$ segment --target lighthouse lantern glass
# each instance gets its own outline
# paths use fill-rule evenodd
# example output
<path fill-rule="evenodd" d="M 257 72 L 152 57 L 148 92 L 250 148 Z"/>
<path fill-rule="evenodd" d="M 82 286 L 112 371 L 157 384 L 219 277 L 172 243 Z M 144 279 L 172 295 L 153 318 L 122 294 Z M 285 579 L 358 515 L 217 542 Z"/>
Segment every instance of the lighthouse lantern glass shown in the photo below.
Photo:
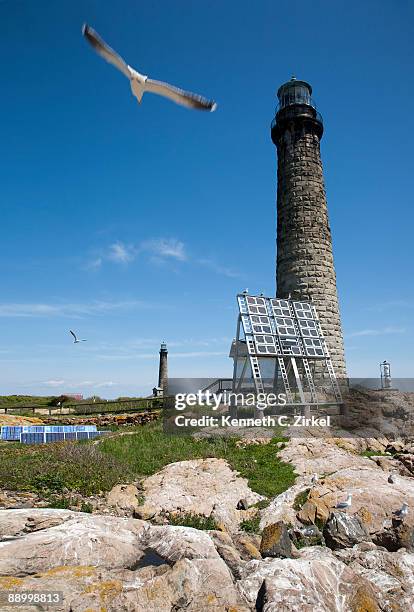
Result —
<path fill-rule="evenodd" d="M 302 82 L 298 81 L 292 81 L 282 87 L 279 93 L 280 109 L 290 105 L 299 104 L 314 106 L 308 85 Z"/>

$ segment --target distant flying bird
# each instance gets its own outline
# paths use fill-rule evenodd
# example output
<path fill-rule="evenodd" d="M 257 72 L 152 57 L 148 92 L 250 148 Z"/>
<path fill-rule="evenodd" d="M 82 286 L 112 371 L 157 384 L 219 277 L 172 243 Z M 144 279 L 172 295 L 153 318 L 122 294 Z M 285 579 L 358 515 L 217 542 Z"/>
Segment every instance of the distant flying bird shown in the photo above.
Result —
<path fill-rule="evenodd" d="M 348 494 L 346 501 L 341 502 L 336 505 L 336 509 L 346 510 L 347 509 L 351 507 L 352 501 L 352 495 L 353 494 L 349 493 Z"/>
<path fill-rule="evenodd" d="M 74 343 L 78 343 L 88 341 L 84 339 L 81 339 L 81 340 L 77 338 L 76 334 L 71 330 L 69 330 L 71 335 L 74 337 Z"/>
<path fill-rule="evenodd" d="M 110 48 L 90 26 L 85 23 L 81 32 L 99 55 L 117 68 L 129 79 L 133 95 L 141 102 L 144 93 L 148 92 L 160 95 L 168 98 L 178 104 L 192 108 L 212 112 L 216 109 L 217 105 L 214 101 L 208 100 L 201 96 L 175 87 L 164 82 L 153 80 L 141 74 L 127 64 L 114 50 Z"/>
<path fill-rule="evenodd" d="M 401 509 L 397 510 L 398 511 L 393 512 L 393 514 L 397 519 L 402 520 L 407 516 L 408 512 L 408 505 L 405 501 L 402 505 Z"/>

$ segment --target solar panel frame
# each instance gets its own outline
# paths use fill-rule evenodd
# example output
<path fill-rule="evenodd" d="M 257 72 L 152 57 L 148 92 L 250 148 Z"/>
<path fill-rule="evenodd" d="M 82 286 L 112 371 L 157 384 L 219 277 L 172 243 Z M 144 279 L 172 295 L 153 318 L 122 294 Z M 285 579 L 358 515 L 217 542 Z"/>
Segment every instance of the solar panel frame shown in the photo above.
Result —
<path fill-rule="evenodd" d="M 88 439 L 93 439 L 99 436 L 101 432 L 97 431 L 91 431 L 89 432 L 88 433 Z"/>
<path fill-rule="evenodd" d="M 2 426 L 1 429 L 1 439 L 7 441 L 20 441 L 20 435 L 22 431 L 22 426 Z"/>
<path fill-rule="evenodd" d="M 22 426 L 22 433 L 44 433 L 45 427 L 46 426 L 38 425 L 32 425 L 30 426 Z"/>
<path fill-rule="evenodd" d="M 81 431 L 77 431 L 76 434 L 76 438 L 77 440 L 81 440 L 88 439 L 89 435 L 88 437 L 89 432 Z"/>
<path fill-rule="evenodd" d="M 297 319 L 313 319 L 317 318 L 316 316 L 316 312 L 314 307 L 311 303 L 307 302 L 302 302 L 296 301 L 292 303 Z"/>
<path fill-rule="evenodd" d="M 315 306 L 311 302 L 287 300 L 287 299 L 238 294 L 238 302 L 242 325 L 250 354 L 260 357 L 294 357 L 314 359 L 325 359 L 330 357 L 318 318 Z"/>
<path fill-rule="evenodd" d="M 76 432 L 64 432 L 64 440 L 76 440 Z"/>
<path fill-rule="evenodd" d="M 57 431 L 53 432 L 45 432 L 45 439 L 46 443 L 62 441 L 64 441 L 65 437 L 65 436 L 64 432 L 60 432 Z"/>
<path fill-rule="evenodd" d="M 45 435 L 44 433 L 34 432 L 28 432 L 24 433 L 21 433 L 20 438 L 20 442 L 24 444 L 44 444 L 45 442 Z"/>
<path fill-rule="evenodd" d="M 22 425 L 16 426 L 2 425 L 0 431 L 0 439 L 4 441 L 14 441 L 21 442 L 21 435 L 24 434 L 24 443 L 31 443 L 33 442 L 27 442 L 32 434 L 38 434 L 43 437 L 44 442 L 46 439 L 46 434 L 59 434 L 58 436 L 54 435 L 48 436 L 47 441 L 62 440 L 66 439 L 71 440 L 77 439 L 76 434 L 78 432 L 85 433 L 84 439 L 88 438 L 88 432 L 97 432 L 97 426 L 93 424 L 94 425 Z M 40 443 L 35 441 L 34 443 Z"/>

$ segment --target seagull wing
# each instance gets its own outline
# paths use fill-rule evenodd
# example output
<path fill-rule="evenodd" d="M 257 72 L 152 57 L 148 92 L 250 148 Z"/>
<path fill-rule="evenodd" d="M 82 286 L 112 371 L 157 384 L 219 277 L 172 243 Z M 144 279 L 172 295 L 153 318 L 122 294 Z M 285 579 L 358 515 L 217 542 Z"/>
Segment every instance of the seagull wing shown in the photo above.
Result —
<path fill-rule="evenodd" d="M 213 100 L 208 100 L 201 96 L 181 89 L 173 86 L 167 83 L 147 78 L 145 82 L 145 91 L 163 96 L 168 98 L 180 105 L 186 106 L 190 108 L 212 112 L 216 109 L 217 105 Z"/>
<path fill-rule="evenodd" d="M 127 78 L 132 77 L 128 66 L 121 56 L 118 55 L 113 49 L 109 47 L 97 33 L 95 30 L 86 24 L 84 24 L 82 31 L 84 36 L 99 55 L 101 55 L 105 60 L 113 65 L 121 71 Z"/>
<path fill-rule="evenodd" d="M 73 336 L 76 341 L 77 339 L 76 334 L 71 330 L 69 330 L 71 335 Z"/>
<path fill-rule="evenodd" d="M 336 508 L 339 509 L 346 508 L 350 506 L 350 503 L 347 501 L 342 501 L 336 505 Z"/>

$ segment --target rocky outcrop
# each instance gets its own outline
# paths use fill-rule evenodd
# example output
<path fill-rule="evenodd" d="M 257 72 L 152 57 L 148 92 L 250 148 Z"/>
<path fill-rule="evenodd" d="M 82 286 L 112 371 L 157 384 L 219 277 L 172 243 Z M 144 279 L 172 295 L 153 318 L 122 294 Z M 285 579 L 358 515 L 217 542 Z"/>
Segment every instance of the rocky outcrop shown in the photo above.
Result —
<path fill-rule="evenodd" d="M 409 525 L 405 521 L 401 521 L 393 519 L 389 524 L 384 526 L 384 530 L 375 534 L 374 541 L 378 546 L 386 548 L 389 552 L 395 552 L 401 549 L 405 549 L 408 553 L 414 553 L 414 529 L 413 525 Z"/>
<path fill-rule="evenodd" d="M 290 558 L 294 556 L 294 548 L 290 539 L 287 527 L 282 521 L 266 526 L 263 531 L 260 547 L 260 552 L 263 558 L 264 557 Z"/>
<path fill-rule="evenodd" d="M 18 509 L 41 508 L 50 508 L 56 500 L 58 501 L 63 498 L 67 502 L 69 510 L 92 512 L 97 511 L 102 514 L 109 514 L 132 515 L 132 511 L 126 511 L 114 506 L 110 506 L 107 502 L 106 497 L 103 493 L 87 496 L 69 490 L 65 488 L 58 494 L 53 494 L 47 490 L 37 493 L 21 491 L 0 490 L 0 509 Z"/>
<path fill-rule="evenodd" d="M 294 485 L 274 498 L 270 503 L 261 513 L 261 518 L 260 525 L 261 529 L 275 522 L 280 521 L 293 525 L 297 523 L 297 511 L 294 507 L 295 501 L 299 495 L 303 494 L 311 485 L 310 478 L 300 477 Z"/>
<path fill-rule="evenodd" d="M 109 507 L 121 513 L 128 514 L 132 516 L 142 502 L 142 498 L 140 496 L 140 492 L 136 486 L 132 484 L 121 484 L 114 486 L 107 496 L 107 503 Z"/>
<path fill-rule="evenodd" d="M 357 469 L 353 467 L 340 470 L 318 482 L 311 491 L 307 501 L 314 505 L 319 516 L 323 516 L 335 508 L 338 502 L 344 500 L 348 493 L 352 493 L 352 507 L 347 511 L 350 515 L 358 514 L 369 533 L 373 534 L 382 530 L 386 522 L 391 520 L 393 513 L 401 507 L 404 501 L 408 503 L 410 507 L 414 507 L 414 479 L 399 477 L 394 484 L 388 482 L 388 474 L 376 468 L 373 462 L 366 462 L 363 468 Z M 414 517 L 412 513 L 407 516 L 406 522 L 414 525 Z"/>
<path fill-rule="evenodd" d="M 265 559 L 261 561 L 252 560 L 244 568 L 238 586 L 239 591 L 253 609 L 269 612 L 285 611 L 290 612 L 314 610 L 320 612 L 364 610 L 371 612 L 380 610 L 374 590 L 370 582 L 337 559 L 330 550 L 322 547 L 313 547 L 300 550 L 298 559 Z"/>
<path fill-rule="evenodd" d="M 297 522 L 296 517 L 297 512 L 293 506 L 296 498 L 308 488 L 310 484 L 310 479 L 298 478 L 294 485 L 273 499 L 267 507 L 262 510 L 261 514 L 260 525 L 261 529 L 278 521 L 283 521 L 284 523 L 293 525 Z"/>
<path fill-rule="evenodd" d="M 3 541 L 0 542 L 0 575 L 24 575 L 48 571 L 54 567 L 68 565 L 91 565 L 97 568 L 102 567 L 112 569 L 132 566 L 142 556 L 136 545 L 139 532 L 146 526 L 143 521 L 107 516 L 81 514 L 59 510 L 5 510 L 1 512 L 2 524 L 6 524 L 2 534 Z M 44 527 L 33 528 L 33 523 L 45 521 Z M 6 539 L 9 533 L 13 535 L 13 539 Z"/>
<path fill-rule="evenodd" d="M 42 424 L 43 420 L 37 417 L 31 417 L 23 416 L 8 414 L 0 414 L 0 426 L 12 426 L 29 425 L 33 425 Z"/>
<path fill-rule="evenodd" d="M 351 548 L 334 552 L 335 557 L 344 563 L 357 574 L 371 583 L 377 592 L 377 597 L 385 611 L 406 612 L 412 610 L 414 598 L 414 555 L 403 551 L 391 553 L 383 549 L 379 549 L 372 544 L 370 548 L 364 543 Z"/>
<path fill-rule="evenodd" d="M 283 458 L 291 461 L 300 475 L 293 486 L 270 502 L 261 512 L 262 537 L 240 531 L 240 521 L 257 514 L 256 502 L 262 498 L 250 490 L 246 480 L 233 472 L 225 461 L 217 459 L 186 461 L 172 464 L 137 485 L 117 485 L 106 497 L 104 507 L 97 506 L 97 511 L 120 515 L 88 514 L 64 510 L 42 509 L 0 510 L 0 590 L 14 589 L 62 591 L 65 599 L 55 612 L 118 611 L 167 612 L 185 610 L 189 612 L 270 612 L 308 610 L 320 612 L 406 612 L 412 609 L 414 594 L 414 516 L 414 477 L 401 473 L 390 483 L 389 477 L 398 458 L 380 456 L 373 459 L 360 456 L 356 452 L 374 446 L 371 441 L 343 444 L 342 439 L 297 439 L 281 451 Z M 166 524 L 169 515 L 196 514 L 215 518 L 222 530 L 205 531 Z M 338 512 L 334 506 L 352 492 L 352 505 L 344 512 Z M 409 513 L 401 522 L 393 514 L 404 502 L 409 504 Z M 410 456 L 404 445 L 399 454 Z"/>
<path fill-rule="evenodd" d="M 330 516 L 324 528 L 323 535 L 325 539 L 326 545 L 333 549 L 337 549 L 350 547 L 363 541 L 370 541 L 370 537 L 367 530 L 358 515 L 349 515 L 344 512 L 335 511 Z"/>
<path fill-rule="evenodd" d="M 373 462 L 384 471 L 390 474 L 409 477 L 413 477 L 414 474 L 408 469 L 405 466 L 403 462 L 396 457 L 382 456 L 371 456 L 370 459 Z"/>
<path fill-rule="evenodd" d="M 300 438 L 294 438 L 292 437 L 288 446 L 279 452 L 279 456 L 282 461 L 293 463 L 298 474 L 305 476 L 309 476 L 314 473 L 321 475 L 327 475 L 342 469 L 351 467 L 360 468 L 364 468 L 369 460 L 366 458 L 349 452 L 354 446 L 351 439 L 327 439 L 314 437 Z"/>
<path fill-rule="evenodd" d="M 401 392 L 397 390 L 373 390 L 360 388 L 353 389 L 344 397 L 347 416 L 343 420 L 343 425 L 349 429 L 358 429 L 362 427 L 374 427 L 385 436 L 414 437 L 414 392 Z"/>
<path fill-rule="evenodd" d="M 118 414 L 112 414 L 108 413 L 104 414 L 96 414 L 92 416 L 67 417 L 67 418 L 61 416 L 57 417 L 44 417 L 42 421 L 46 424 L 58 424 L 60 425 L 65 424 L 69 425 L 74 424 L 86 424 L 95 425 L 99 428 L 105 426 L 116 426 L 118 427 L 136 425 L 144 425 L 160 418 L 160 410 L 147 410 L 149 411 L 133 412 Z"/>
<path fill-rule="evenodd" d="M 411 454 L 400 454 L 395 456 L 395 458 L 410 474 L 414 476 L 414 454 L 410 453 Z"/>
<path fill-rule="evenodd" d="M 342 439 L 332 438 L 292 438 L 288 446 L 278 454 L 281 458 L 294 464 L 296 470 L 300 475 L 295 485 L 274 499 L 261 514 L 261 528 L 280 519 L 296 528 L 314 523 L 324 524 L 338 503 L 346 498 L 348 493 L 352 493 L 352 505 L 346 514 L 358 516 L 364 528 L 372 536 L 383 531 L 386 525 L 390 523 L 394 512 L 400 508 L 403 502 L 408 503 L 410 509 L 414 507 L 414 478 L 407 476 L 402 464 L 399 472 L 396 477 L 395 459 L 391 457 L 377 457 L 373 459 L 354 454 L 343 448 Z M 414 513 L 409 511 L 404 523 L 414 527 Z M 313 473 L 319 474 L 316 482 L 312 482 L 311 477 Z M 297 500 L 302 497 L 302 503 L 298 507 Z M 361 448 L 362 443 L 358 440 L 357 448 Z M 344 443 L 349 446 L 348 438 Z"/>
<path fill-rule="evenodd" d="M 83 612 L 87 610 L 113 612 L 167 612 L 183 610 L 191 612 L 245 612 L 259 610 L 266 612 L 308 610 L 327 612 L 384 611 L 407 612 L 414 595 L 414 555 L 401 551 L 394 553 L 379 549 L 371 541 L 333 552 L 327 547 L 313 546 L 294 551 L 295 558 L 259 557 L 255 536 L 192 529 L 167 525 L 157 526 L 141 520 L 109 516 L 90 515 L 63 510 L 5 510 L 0 513 L 1 534 L 0 549 L 0 589 L 61 591 L 64 597 L 63 602 L 54 608 L 57 612 Z M 279 526 L 278 546 L 287 534 L 285 525 Z M 383 606 L 384 601 L 390 602 L 388 608 Z"/>
<path fill-rule="evenodd" d="M 35 493 L 28 492 L 1 490 L 0 493 L 0 509 L 22 508 L 43 507 L 50 506 L 47 501 L 43 500 L 41 496 Z"/>
<path fill-rule="evenodd" d="M 293 543 L 296 547 L 300 548 L 319 545 L 324 546 L 326 545 L 325 540 L 322 533 L 319 528 L 315 525 L 312 525 L 301 528 L 292 528 L 288 531 Z"/>
<path fill-rule="evenodd" d="M 200 515 L 214 518 L 217 523 L 230 531 L 235 531 L 241 521 L 251 517 L 256 513 L 256 508 L 246 510 L 238 509 L 240 500 L 244 500 L 244 505 L 251 506 L 263 498 L 249 489 L 246 479 L 239 477 L 230 468 L 225 460 L 213 458 L 171 463 L 159 472 L 143 481 L 141 490 L 145 501 L 135 511 L 136 516 L 143 519 L 160 519 L 164 514 L 178 513 Z"/>
<path fill-rule="evenodd" d="M 242 557 L 239 551 L 235 546 L 233 541 L 228 533 L 217 531 L 210 531 L 210 536 L 218 553 L 232 572 L 234 578 L 239 579 L 241 576 L 241 570 L 246 562 Z M 260 554 L 257 555 L 260 559 Z"/>
<path fill-rule="evenodd" d="M 66 510 L 45 509 L 40 511 L 19 510 L 9 511 L 1 511 L 0 516 L 0 543 L 8 539 L 19 538 L 23 537 L 25 534 L 59 525 L 71 519 L 75 516 L 73 512 Z"/>
<path fill-rule="evenodd" d="M 83 612 L 87 610 L 166 612 L 183 609 L 191 612 L 233 610 L 247 612 L 249 608 L 236 589 L 231 571 L 215 548 L 213 540 L 207 533 L 185 527 L 153 526 L 140 520 L 114 517 L 93 516 L 61 510 L 12 510 L 1 512 L 2 538 L 0 545 L 0 588 L 63 591 L 64 601 L 53 609 L 59 612 Z"/>

